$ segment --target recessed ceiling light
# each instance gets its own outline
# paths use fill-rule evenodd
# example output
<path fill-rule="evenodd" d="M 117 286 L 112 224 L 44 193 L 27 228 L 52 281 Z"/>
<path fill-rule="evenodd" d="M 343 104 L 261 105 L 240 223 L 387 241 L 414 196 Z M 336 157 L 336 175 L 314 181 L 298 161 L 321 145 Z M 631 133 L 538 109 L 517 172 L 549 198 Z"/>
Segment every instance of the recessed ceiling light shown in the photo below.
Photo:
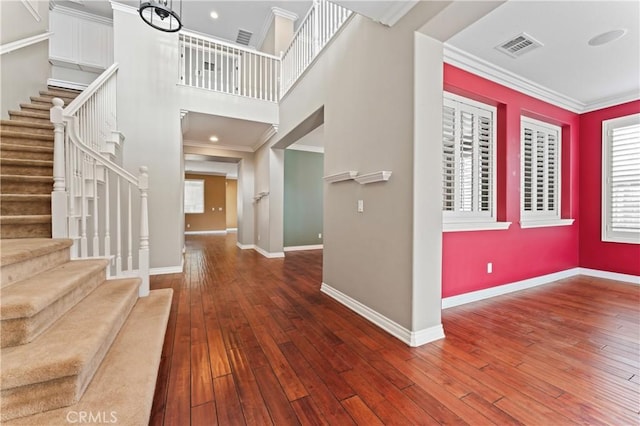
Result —
<path fill-rule="evenodd" d="M 208 139 L 212 142 L 218 142 L 219 140 L 220 139 L 216 136 L 212 136 Z"/>
<path fill-rule="evenodd" d="M 627 30 L 625 29 L 618 29 L 616 30 L 608 31 L 595 36 L 588 41 L 589 46 L 598 46 L 606 44 L 614 41 L 622 37 L 626 34 Z"/>
<path fill-rule="evenodd" d="M 211 11 L 210 16 L 213 19 L 218 19 L 219 16 L 217 12 L 215 11 Z"/>

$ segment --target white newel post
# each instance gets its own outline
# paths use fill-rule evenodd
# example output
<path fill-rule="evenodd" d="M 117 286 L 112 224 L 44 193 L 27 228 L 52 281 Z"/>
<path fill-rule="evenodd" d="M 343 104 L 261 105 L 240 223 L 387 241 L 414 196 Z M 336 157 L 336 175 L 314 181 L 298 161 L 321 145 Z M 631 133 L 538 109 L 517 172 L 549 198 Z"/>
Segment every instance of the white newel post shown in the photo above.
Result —
<path fill-rule="evenodd" d="M 140 191 L 141 198 L 140 211 L 140 232 L 139 255 L 139 271 L 142 281 L 139 291 L 139 296 L 144 297 L 149 295 L 150 288 L 149 279 L 149 234 L 148 211 L 148 189 L 149 183 L 148 174 L 148 170 L 146 166 L 141 166 L 139 170 L 140 172 L 138 180 L 138 184 Z"/>
<path fill-rule="evenodd" d="M 53 189 L 51 196 L 52 226 L 52 238 L 68 238 L 67 221 L 67 198 L 65 178 L 65 143 L 63 112 L 64 100 L 55 97 L 52 101 L 53 106 L 50 110 L 50 120 L 54 126 L 54 140 Z"/>

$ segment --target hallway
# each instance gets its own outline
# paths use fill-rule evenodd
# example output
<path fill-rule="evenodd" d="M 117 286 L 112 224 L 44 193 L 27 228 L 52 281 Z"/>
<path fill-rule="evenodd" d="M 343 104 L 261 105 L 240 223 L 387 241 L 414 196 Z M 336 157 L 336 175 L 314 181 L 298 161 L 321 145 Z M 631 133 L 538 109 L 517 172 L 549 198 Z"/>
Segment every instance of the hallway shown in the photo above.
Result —
<path fill-rule="evenodd" d="M 150 425 L 307 424 L 453 424 L 637 424 L 640 398 L 639 287 L 587 277 L 578 277 L 512 294 L 443 311 L 443 324 L 447 338 L 418 348 L 410 348 L 321 293 L 322 251 L 288 252 L 286 259 L 267 259 L 252 250 L 238 250 L 234 233 L 223 236 L 187 236 L 184 273 L 152 277 L 151 289 L 170 287 L 175 291 L 156 389 Z"/>

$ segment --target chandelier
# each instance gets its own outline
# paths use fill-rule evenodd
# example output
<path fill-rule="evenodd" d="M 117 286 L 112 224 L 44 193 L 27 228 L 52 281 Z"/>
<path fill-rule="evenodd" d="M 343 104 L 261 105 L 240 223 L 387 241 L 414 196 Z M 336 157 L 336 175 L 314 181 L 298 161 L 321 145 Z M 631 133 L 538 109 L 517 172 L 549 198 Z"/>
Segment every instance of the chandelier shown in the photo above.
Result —
<path fill-rule="evenodd" d="M 147 24 L 156 29 L 166 32 L 178 32 L 182 27 L 181 17 L 182 11 L 182 0 L 152 0 L 144 1 L 140 0 L 139 13 L 141 17 Z M 174 3 L 177 7 L 177 12 L 174 8 Z"/>

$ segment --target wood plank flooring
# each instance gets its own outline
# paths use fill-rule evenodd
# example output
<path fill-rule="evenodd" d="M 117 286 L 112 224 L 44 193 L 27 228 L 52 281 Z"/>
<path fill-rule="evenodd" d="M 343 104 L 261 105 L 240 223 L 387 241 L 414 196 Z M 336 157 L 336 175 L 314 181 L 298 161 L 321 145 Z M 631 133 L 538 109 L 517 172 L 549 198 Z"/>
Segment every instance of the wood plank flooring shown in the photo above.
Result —
<path fill-rule="evenodd" d="M 408 347 L 320 292 L 322 251 L 290 252 L 285 259 L 267 259 L 251 250 L 240 251 L 236 246 L 234 233 L 227 236 L 188 236 L 184 273 L 152 277 L 152 288 L 174 288 L 174 299 L 162 357 L 150 425 L 377 425 L 442 424 L 498 425 L 515 424 L 542 425 L 640 425 L 640 286 L 580 276 L 521 292 L 444 310 L 442 320 L 447 338 L 415 349 Z"/>

